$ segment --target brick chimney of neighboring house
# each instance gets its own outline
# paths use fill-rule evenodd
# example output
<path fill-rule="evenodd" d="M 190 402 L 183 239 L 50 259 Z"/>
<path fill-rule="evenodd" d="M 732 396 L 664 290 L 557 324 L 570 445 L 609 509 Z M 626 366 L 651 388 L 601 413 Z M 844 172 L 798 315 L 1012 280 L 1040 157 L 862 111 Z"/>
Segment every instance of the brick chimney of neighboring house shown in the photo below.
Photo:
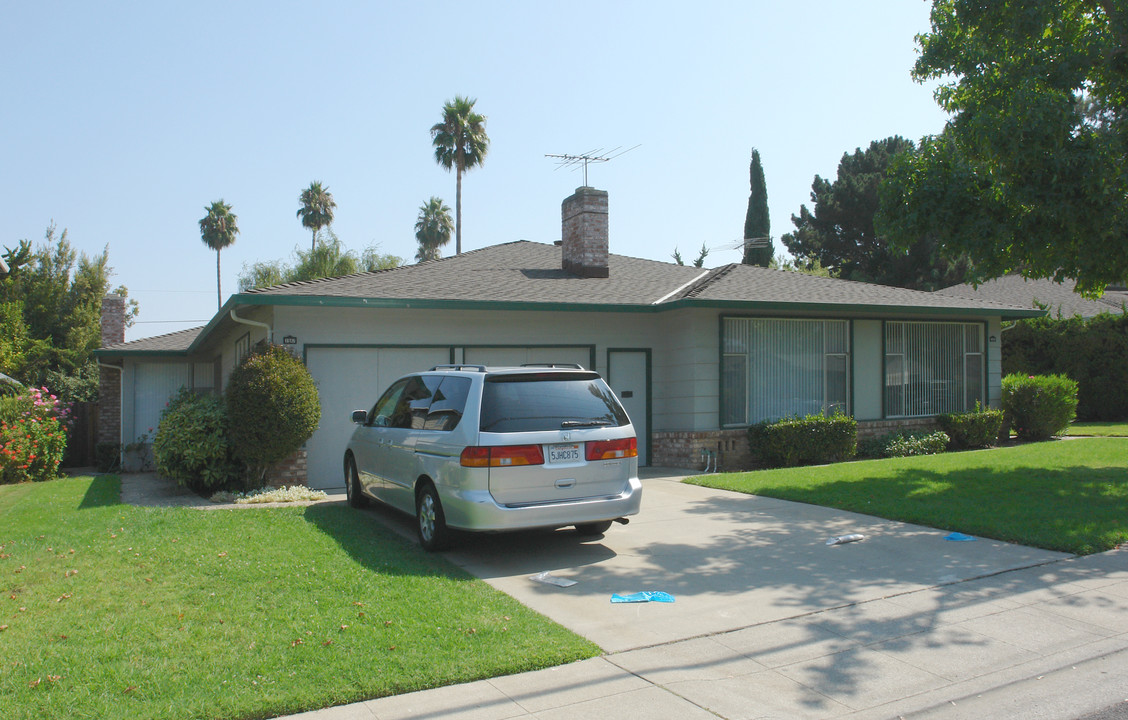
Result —
<path fill-rule="evenodd" d="M 117 443 L 121 441 L 121 371 L 99 367 L 99 396 L 96 435 L 96 442 Z M 107 295 L 102 300 L 100 323 L 101 329 L 101 347 L 107 347 L 125 342 L 125 298 L 117 295 Z"/>
<path fill-rule="evenodd" d="M 609 276 L 608 261 L 608 192 L 585 186 L 577 188 L 574 194 L 562 202 L 562 269 L 579 276 L 590 278 L 605 278 Z"/>

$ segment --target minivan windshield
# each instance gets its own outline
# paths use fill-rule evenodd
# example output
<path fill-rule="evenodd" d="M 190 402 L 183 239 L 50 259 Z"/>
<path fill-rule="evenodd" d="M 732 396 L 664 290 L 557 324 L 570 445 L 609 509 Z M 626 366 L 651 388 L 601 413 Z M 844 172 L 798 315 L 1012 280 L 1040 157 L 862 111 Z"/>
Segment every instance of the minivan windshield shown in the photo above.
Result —
<path fill-rule="evenodd" d="M 483 390 L 480 431 L 501 433 L 542 431 L 575 428 L 622 426 L 629 424 L 630 420 L 610 389 L 598 376 L 583 376 L 564 379 L 559 375 L 534 375 L 505 375 L 486 379 Z"/>

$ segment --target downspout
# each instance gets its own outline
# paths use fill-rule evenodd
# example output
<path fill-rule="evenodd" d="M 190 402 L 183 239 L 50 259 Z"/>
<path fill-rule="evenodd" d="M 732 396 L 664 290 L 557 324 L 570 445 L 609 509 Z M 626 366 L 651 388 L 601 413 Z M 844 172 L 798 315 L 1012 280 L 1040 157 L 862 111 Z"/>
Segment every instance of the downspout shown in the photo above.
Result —
<path fill-rule="evenodd" d="M 231 319 L 237 323 L 263 328 L 267 332 L 268 343 L 273 345 L 273 328 L 267 323 L 238 317 L 233 309 L 229 311 Z"/>
<path fill-rule="evenodd" d="M 124 417 L 124 391 L 123 374 L 124 366 L 121 366 L 105 363 L 98 359 L 96 364 L 100 367 L 115 370 L 119 373 L 119 442 L 117 443 L 119 447 L 119 468 L 123 467 L 124 459 L 124 443 L 121 442 L 122 438 Z"/>

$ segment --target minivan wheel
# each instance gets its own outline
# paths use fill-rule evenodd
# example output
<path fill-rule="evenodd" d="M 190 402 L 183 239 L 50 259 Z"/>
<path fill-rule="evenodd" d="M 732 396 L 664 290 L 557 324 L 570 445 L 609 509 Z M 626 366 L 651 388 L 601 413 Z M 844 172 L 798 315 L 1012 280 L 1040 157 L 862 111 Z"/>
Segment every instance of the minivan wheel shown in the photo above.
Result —
<path fill-rule="evenodd" d="M 428 551 L 435 551 L 442 550 L 448 547 L 450 543 L 450 532 L 446 525 L 443 510 L 436 490 L 432 484 L 424 483 L 417 492 L 416 506 L 417 530 L 421 546 Z"/>
<path fill-rule="evenodd" d="M 355 461 L 351 454 L 346 461 L 345 476 L 347 501 L 350 506 L 354 508 L 362 508 L 367 506 L 368 501 L 361 491 L 359 477 Z"/>
<path fill-rule="evenodd" d="M 602 535 L 613 525 L 611 520 L 598 522 L 579 524 L 575 526 L 577 533 L 583 536 L 595 536 Z"/>

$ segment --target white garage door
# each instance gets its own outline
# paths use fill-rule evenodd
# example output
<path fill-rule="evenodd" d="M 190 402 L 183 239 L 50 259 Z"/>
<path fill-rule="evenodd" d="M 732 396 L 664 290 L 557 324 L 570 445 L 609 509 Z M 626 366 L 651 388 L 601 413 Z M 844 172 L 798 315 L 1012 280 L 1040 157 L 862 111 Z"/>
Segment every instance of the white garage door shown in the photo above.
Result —
<path fill-rule="evenodd" d="M 306 355 L 307 366 L 318 386 L 321 406 L 321 420 L 318 428 L 307 443 L 308 483 L 313 488 L 343 488 L 343 459 L 345 447 L 354 427 L 350 418 L 353 410 L 371 408 L 380 394 L 397 378 L 409 372 L 428 369 L 434 365 L 450 363 L 449 348 L 308 348 Z"/>
<path fill-rule="evenodd" d="M 490 366 L 517 366 L 529 363 L 576 363 L 587 369 L 591 369 L 591 353 L 589 347 L 467 347 L 464 351 L 464 362 L 468 364 L 478 364 Z"/>

